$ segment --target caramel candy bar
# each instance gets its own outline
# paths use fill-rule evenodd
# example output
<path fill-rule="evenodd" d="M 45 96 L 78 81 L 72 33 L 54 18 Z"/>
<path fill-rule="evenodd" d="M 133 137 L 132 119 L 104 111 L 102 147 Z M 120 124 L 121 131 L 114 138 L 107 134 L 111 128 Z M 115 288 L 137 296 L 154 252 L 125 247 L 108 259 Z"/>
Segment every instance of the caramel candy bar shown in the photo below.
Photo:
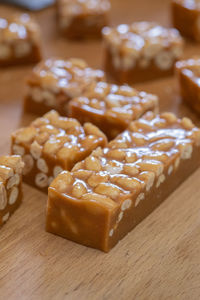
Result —
<path fill-rule="evenodd" d="M 68 102 L 73 98 L 81 95 L 88 87 L 91 83 L 96 82 L 100 80 L 104 80 L 104 72 L 100 70 L 96 70 L 88 67 L 87 63 L 80 59 L 71 59 L 67 60 L 55 59 L 49 59 L 42 62 L 34 68 L 33 72 L 27 82 L 28 86 L 28 91 L 25 98 L 24 107 L 25 111 L 41 115 L 47 112 L 51 109 L 55 109 L 62 115 L 66 116 L 67 112 Z"/>
<path fill-rule="evenodd" d="M 107 141 L 105 135 L 95 126 L 89 123 L 85 123 L 83 128 L 77 120 L 64 117 L 60 117 L 56 111 L 51 111 L 42 117 L 35 120 L 29 127 L 20 129 L 12 134 L 12 144 L 11 153 L 21 155 L 25 165 L 23 172 L 25 182 L 36 187 L 42 191 L 47 192 L 47 188 L 55 177 L 63 170 L 70 170 L 77 163 L 89 155 L 96 147 L 100 146 L 104 147 Z"/>
<path fill-rule="evenodd" d="M 40 41 L 40 33 L 38 25 L 30 18 L 28 14 L 24 14 L 20 15 L 17 15 L 8 19 L 0 17 L 0 67 L 19 64 L 30 63 L 35 63 L 41 60 Z"/>
<path fill-rule="evenodd" d="M 19 206 L 21 204 L 22 198 L 22 185 L 21 187 L 22 180 L 21 176 L 24 164 L 20 156 L 1 156 L 0 159 L 0 227 L 4 224 Z"/>
<path fill-rule="evenodd" d="M 129 128 L 107 145 L 106 149 L 99 148 L 83 161 L 75 165 L 71 172 L 62 172 L 52 183 L 49 190 L 46 225 L 46 230 L 76 242 L 105 251 L 108 251 L 141 221 L 148 215 L 184 180 L 200 165 L 200 129 L 196 128 L 189 118 L 177 119 L 173 113 L 164 113 L 156 116 L 153 112 L 148 112 L 144 117 L 131 123 Z"/>
<path fill-rule="evenodd" d="M 82 123 L 89 121 L 97 126 L 106 134 L 109 139 L 112 139 L 128 127 L 131 121 L 136 120 L 149 110 L 154 111 L 158 109 L 158 100 L 157 96 L 138 91 L 126 85 L 120 86 L 103 82 L 99 82 L 92 85 L 84 95 L 70 101 L 69 106 L 69 115 L 77 119 Z"/>
<path fill-rule="evenodd" d="M 94 38 L 101 37 L 101 31 L 103 27 L 108 25 L 108 14 L 110 10 L 110 1 L 108 0 L 63 0 L 57 0 L 57 16 L 59 28 L 65 37 L 70 38 L 90 38 L 90 37 Z"/>
<path fill-rule="evenodd" d="M 172 20 L 174 27 L 178 29 L 182 35 L 183 35 L 194 40 L 195 41 L 200 42 L 200 1 L 198 0 L 173 0 L 172 3 Z"/>
<path fill-rule="evenodd" d="M 184 102 L 188 104 L 192 109 L 198 113 L 200 113 L 200 58 L 193 58 L 186 60 L 177 62 L 176 65 L 176 69 L 178 77 L 180 89 L 181 96 Z"/>
<path fill-rule="evenodd" d="M 114 28 L 104 27 L 103 32 L 105 47 L 105 71 L 119 83 L 127 83 L 131 84 L 163 77 L 171 75 L 173 72 L 174 63 L 181 57 L 183 49 L 183 40 L 177 30 L 164 28 L 156 23 L 148 22 L 136 22 L 130 25 L 122 24 Z"/>

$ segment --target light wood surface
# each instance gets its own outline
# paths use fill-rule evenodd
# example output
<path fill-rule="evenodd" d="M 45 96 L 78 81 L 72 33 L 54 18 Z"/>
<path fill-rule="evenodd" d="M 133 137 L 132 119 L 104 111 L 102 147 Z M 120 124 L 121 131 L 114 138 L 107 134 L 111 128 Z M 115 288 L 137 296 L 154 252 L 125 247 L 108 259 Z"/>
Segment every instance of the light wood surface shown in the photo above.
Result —
<path fill-rule="evenodd" d="M 44 228 L 45 218 L 45 208 L 47 196 L 24 184 L 24 200 L 22 205 L 9 221 L 0 231 L 0 300 L 29 300 L 34 299 L 41 300 L 56 299 L 104 300 L 161 299 L 196 300 L 200 299 L 200 193 L 199 184 L 200 170 L 198 170 L 171 195 L 166 201 L 126 237 L 108 254 L 82 246 L 45 232 Z M 27 124 L 33 117 L 22 114 L 22 100 L 24 88 L 24 80 L 31 68 L 27 67 L 12 68 L 0 70 L 0 154 L 9 153 L 9 137 L 11 132 L 18 127 Z M 56 32 L 54 11 L 52 7 L 35 15 L 42 27 L 44 56 L 81 57 L 86 59 L 91 66 L 102 67 L 102 53 L 101 42 L 97 41 L 77 42 L 68 42 L 59 37 Z M 112 0 L 113 7 L 111 15 L 112 24 L 130 22 L 136 20 L 154 20 L 170 27 L 169 9 L 169 0 Z M 156 93 L 161 97 L 161 110 L 170 110 L 175 112 L 179 115 L 188 115 L 198 124 L 198 119 L 180 102 L 175 79 L 171 78 L 139 85 L 135 87 Z M 198 54 L 200 46 L 187 44 L 185 54 L 186 58 L 194 54 Z M 0 5 L 0 16 L 12 11 Z"/>

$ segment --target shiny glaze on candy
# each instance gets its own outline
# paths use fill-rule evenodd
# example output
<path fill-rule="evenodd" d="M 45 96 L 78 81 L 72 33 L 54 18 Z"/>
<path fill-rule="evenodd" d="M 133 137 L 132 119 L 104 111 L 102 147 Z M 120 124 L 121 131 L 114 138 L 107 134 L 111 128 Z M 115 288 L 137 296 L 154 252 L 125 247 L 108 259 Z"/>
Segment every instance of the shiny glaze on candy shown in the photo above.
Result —
<path fill-rule="evenodd" d="M 155 51 L 158 51 L 164 48 L 182 46 L 183 42 L 182 38 L 177 30 L 173 28 L 169 29 L 163 27 L 153 22 L 135 22 L 130 25 L 124 24 L 119 25 L 115 28 L 105 27 L 103 31 L 104 36 L 107 43 L 112 45 L 120 50 L 121 55 L 129 54 L 132 53 L 135 58 L 141 55 L 145 48 L 151 46 L 155 46 Z"/>
<path fill-rule="evenodd" d="M 97 84 L 93 84 L 87 91 L 84 95 L 71 101 L 73 103 L 79 106 L 83 109 L 94 114 L 101 115 L 105 117 L 115 119 L 119 119 L 124 122 L 128 125 L 130 121 L 139 117 L 147 110 L 157 106 L 158 99 L 155 95 L 144 93 L 146 92 L 139 92 L 133 88 L 126 85 L 120 86 L 112 84 L 112 85 L 105 82 L 98 82 Z"/>
<path fill-rule="evenodd" d="M 5 18 L 0 18 L 0 41 L 3 42 L 8 42 L 12 43 L 17 40 L 21 40 L 27 39 L 31 36 L 32 37 L 36 36 L 37 39 L 38 37 L 38 26 L 33 22 L 28 14 L 23 14 L 21 15 L 17 15 L 13 17 L 7 19 Z"/>
<path fill-rule="evenodd" d="M 86 87 L 93 81 L 104 80 L 104 72 L 100 70 L 96 70 L 89 68 L 87 64 L 83 60 L 79 59 L 74 59 L 64 60 L 53 58 L 55 59 L 49 59 L 42 62 L 34 68 L 32 76 L 29 81 L 33 84 L 38 84 L 55 91 L 56 92 L 61 90 L 68 95 L 79 96 L 81 92 L 83 92 Z"/>
<path fill-rule="evenodd" d="M 197 84 L 200 86 L 200 58 L 193 58 L 186 60 L 177 62 L 176 65 L 177 69 L 180 69 L 182 73 L 188 77 L 192 80 Z"/>
<path fill-rule="evenodd" d="M 65 172 L 58 176 L 58 181 L 63 182 L 64 186 L 62 193 L 69 197 L 80 201 L 87 199 L 88 195 L 92 198 L 92 194 L 104 197 L 108 197 L 109 201 L 113 201 L 120 204 L 127 199 L 135 195 L 139 195 L 141 191 L 148 188 L 150 178 L 152 183 L 168 169 L 170 174 L 170 165 L 177 166 L 181 159 L 188 159 L 191 157 L 194 145 L 199 145 L 200 139 L 200 131 L 188 118 L 178 119 L 172 113 L 165 113 L 157 116 L 150 112 L 137 121 L 132 122 L 128 130 L 109 143 L 107 147 L 103 149 L 99 148 L 92 153 L 88 158 L 78 164 L 73 168 L 71 173 Z M 57 184 L 56 180 L 52 183 L 51 187 L 56 189 Z M 95 179 L 97 183 L 95 186 Z"/>

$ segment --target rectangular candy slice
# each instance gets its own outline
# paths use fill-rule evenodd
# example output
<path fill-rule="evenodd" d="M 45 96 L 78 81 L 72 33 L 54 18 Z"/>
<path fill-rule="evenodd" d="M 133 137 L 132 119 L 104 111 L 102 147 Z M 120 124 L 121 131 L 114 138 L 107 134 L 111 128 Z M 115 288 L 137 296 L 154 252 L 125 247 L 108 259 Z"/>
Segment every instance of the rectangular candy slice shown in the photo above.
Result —
<path fill-rule="evenodd" d="M 122 24 L 115 28 L 105 27 L 103 30 L 103 34 L 105 45 L 105 69 L 108 74 L 119 83 L 127 83 L 131 84 L 159 78 L 172 75 L 175 62 L 181 57 L 183 50 L 183 40 L 177 30 L 172 28 L 170 29 L 165 28 L 155 23 L 149 22 L 136 22 L 130 25 Z"/>
<path fill-rule="evenodd" d="M 41 60 L 41 43 L 39 26 L 30 18 L 28 14 L 23 14 L 21 15 L 16 15 L 9 18 L 0 18 L 0 67 L 12 65 L 22 64 L 29 63 L 35 63 Z"/>
<path fill-rule="evenodd" d="M 200 58 L 198 57 L 199 58 L 194 58 L 182 61 L 177 62 L 176 65 L 176 69 L 178 77 L 179 85 L 180 89 L 180 93 L 183 101 L 188 104 L 191 108 L 199 114 L 200 114 Z"/>
<path fill-rule="evenodd" d="M 66 116 L 68 112 L 68 102 L 73 98 L 82 95 L 91 83 L 96 82 L 100 80 L 104 80 L 104 72 L 100 70 L 96 70 L 89 67 L 86 62 L 80 59 L 71 59 L 67 60 L 57 59 L 49 59 L 42 62 L 35 67 L 27 82 L 28 87 L 26 96 L 25 97 L 24 108 L 25 112 L 30 112 L 38 115 L 42 115 L 51 109 L 55 109 L 62 115 Z"/>
<path fill-rule="evenodd" d="M 46 231 L 59 235 L 75 242 L 102 250 L 107 252 L 142 220 L 148 215 L 194 171 L 200 164 L 200 129 L 196 128 L 188 118 L 178 119 L 171 113 L 164 113 L 158 116 L 149 111 L 144 117 L 131 123 L 129 128 L 107 145 L 106 149 L 99 148 L 83 161 L 78 163 L 70 172 L 63 172 L 54 180 L 49 188 L 46 227 Z"/>
<path fill-rule="evenodd" d="M 57 16 L 59 28 L 65 37 L 70 38 L 94 38 L 101 37 L 101 31 L 103 27 L 108 25 L 108 14 L 110 10 L 110 0 L 80 0 L 57 0 Z"/>
<path fill-rule="evenodd" d="M 64 117 L 62 117 L 55 111 L 51 111 L 42 117 L 37 119 L 28 127 L 20 129 L 12 134 L 12 140 L 11 153 L 21 155 L 25 165 L 23 172 L 25 182 L 47 193 L 47 188 L 53 179 L 63 170 L 70 170 L 77 163 L 89 155 L 96 147 L 100 146 L 104 147 L 107 141 L 105 135 L 95 126 L 89 123 L 85 123 L 83 128 L 77 120 Z"/>
<path fill-rule="evenodd" d="M 1 156 L 0 159 L 0 227 L 4 224 L 19 206 L 21 204 L 22 198 L 22 173 L 23 167 L 24 165 L 20 156 Z"/>
<path fill-rule="evenodd" d="M 157 96 L 138 91 L 126 85 L 120 86 L 115 85 L 104 82 L 99 82 L 92 85 L 91 86 L 86 93 L 81 96 L 70 101 L 69 106 L 69 116 L 73 117 L 79 120 L 81 123 L 90 122 L 97 126 L 106 134 L 109 139 L 115 138 L 120 133 L 127 128 L 131 121 L 136 120 L 149 110 L 155 111 L 158 110 L 158 100 Z"/>
<path fill-rule="evenodd" d="M 182 35 L 190 38 L 195 41 L 200 42 L 200 1 L 198 0 L 172 0 L 171 4 L 172 12 L 172 20 L 174 27 L 178 29 Z"/>

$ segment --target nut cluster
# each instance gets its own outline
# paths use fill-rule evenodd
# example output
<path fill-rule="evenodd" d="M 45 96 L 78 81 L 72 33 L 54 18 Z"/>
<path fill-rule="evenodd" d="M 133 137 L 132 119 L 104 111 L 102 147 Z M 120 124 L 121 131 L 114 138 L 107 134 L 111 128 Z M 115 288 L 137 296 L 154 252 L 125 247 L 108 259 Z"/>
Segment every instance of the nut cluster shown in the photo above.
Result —
<path fill-rule="evenodd" d="M 92 82 L 96 82 L 100 80 L 104 80 L 104 72 L 100 70 L 96 70 L 88 67 L 87 63 L 83 60 L 79 59 L 71 59 L 67 60 L 55 59 L 49 59 L 44 61 L 39 64 L 34 68 L 33 73 L 28 82 L 30 87 L 29 94 L 35 102 L 41 102 L 46 101 L 48 105 L 52 106 L 56 101 L 56 95 L 64 94 L 66 96 L 70 99 L 74 97 L 80 96 L 85 90 Z"/>
<path fill-rule="evenodd" d="M 24 164 L 22 161 L 20 156 L 14 155 L 12 156 L 1 156 L 0 159 L 0 181 L 4 183 L 7 180 L 12 176 L 15 174 L 21 175 L 23 170 Z"/>
<path fill-rule="evenodd" d="M 99 113 L 107 118 L 118 119 L 122 120 L 126 123 L 129 124 L 130 121 L 138 118 L 148 110 L 152 110 L 157 108 L 158 104 L 158 100 L 157 96 L 138 91 L 131 87 L 126 85 L 120 86 L 103 82 L 99 82 L 92 85 L 83 96 L 76 98 L 71 101 L 71 105 L 78 105 L 87 110 L 92 111 L 92 109 L 99 111 Z"/>
<path fill-rule="evenodd" d="M 183 160 L 190 159 L 192 154 L 194 145 L 200 145 L 200 131 L 188 118 L 177 119 L 175 115 L 171 113 L 164 113 L 160 115 L 156 115 L 150 112 L 137 121 L 132 122 L 128 130 L 109 143 L 107 148 L 99 148 L 93 151 L 93 153 L 83 161 L 79 162 L 72 170 L 72 172 L 63 172 L 55 179 L 51 186 L 60 192 L 81 200 L 99 202 L 106 207 L 113 208 L 120 205 L 122 212 L 132 206 L 135 198 L 135 207 L 145 196 L 145 192 L 149 191 L 153 185 L 158 188 L 172 172 L 178 168 L 181 159 Z"/>
<path fill-rule="evenodd" d="M 47 187 L 56 176 L 64 169 L 70 169 L 75 163 L 88 154 L 99 145 L 105 145 L 107 140 L 104 134 L 95 126 L 89 123 L 85 123 L 83 128 L 77 120 L 60 116 L 56 111 L 52 111 L 37 119 L 28 127 L 17 130 L 12 136 L 12 152 L 15 154 L 21 155 L 25 164 L 23 172 L 24 176 L 28 174 L 36 167 L 38 171 L 35 179 L 35 183 L 38 187 L 43 188 Z M 52 166 L 53 161 L 53 171 L 51 171 L 50 166 Z"/>
<path fill-rule="evenodd" d="M 153 61 L 158 68 L 164 70 L 170 69 L 173 65 L 174 61 L 178 59 L 182 55 L 183 45 L 183 40 L 176 29 L 168 29 L 151 22 L 136 22 L 130 25 L 122 24 L 114 28 L 105 27 L 103 30 L 103 34 L 105 42 L 113 56 L 113 62 L 116 68 L 127 70 L 133 68 L 137 63 L 142 68 L 147 68 L 153 60 Z"/>
<path fill-rule="evenodd" d="M 22 145 L 29 146 L 35 156 L 37 156 L 36 152 L 43 152 L 43 154 L 55 157 L 59 159 L 64 159 L 67 157 L 66 152 L 70 154 L 75 156 L 79 151 L 83 151 L 90 148 L 93 143 L 98 139 L 106 139 L 103 133 L 96 127 L 89 123 L 85 123 L 83 128 L 77 120 L 65 117 L 60 117 L 56 111 L 51 111 L 43 116 L 42 118 L 39 118 L 32 122 L 30 127 L 20 129 L 13 133 L 13 138 L 14 136 L 16 146 L 20 144 Z"/>
<path fill-rule="evenodd" d="M 20 156 L 4 156 L 0 157 L 0 212 L 5 210 L 8 204 L 9 205 L 14 205 L 18 198 L 20 192 L 21 176 L 24 165 Z M 5 222 L 9 217 L 9 212 L 5 212 L 5 213 L 0 221 Z"/>
<path fill-rule="evenodd" d="M 23 39 L 34 39 L 33 36 L 38 34 L 39 28 L 37 24 L 32 20 L 28 14 L 22 14 L 20 15 L 16 15 L 13 17 L 9 19 L 10 18 L 0 18 L 0 41 L 2 42 L 4 41 L 12 43 L 12 42 Z"/>
<path fill-rule="evenodd" d="M 18 15 L 10 19 L 0 18 L 0 59 L 3 60 L 8 59 L 12 56 L 19 58 L 30 54 L 34 45 L 38 45 L 40 38 L 39 32 L 39 28 L 35 22 L 26 14 L 21 14 L 23 15 Z"/>

